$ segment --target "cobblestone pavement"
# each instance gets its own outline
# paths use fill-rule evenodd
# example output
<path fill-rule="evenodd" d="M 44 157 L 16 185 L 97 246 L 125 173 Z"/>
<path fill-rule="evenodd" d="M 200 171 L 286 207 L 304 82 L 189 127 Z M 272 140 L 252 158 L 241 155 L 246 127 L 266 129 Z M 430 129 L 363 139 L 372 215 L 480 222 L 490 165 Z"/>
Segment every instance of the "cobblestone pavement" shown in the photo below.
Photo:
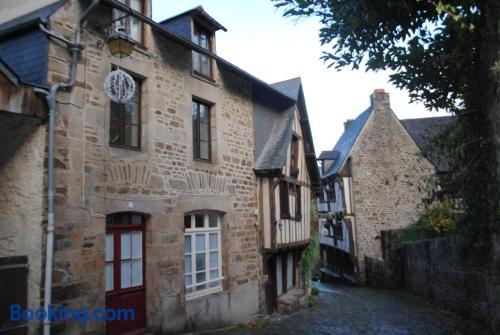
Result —
<path fill-rule="evenodd" d="M 312 308 L 289 316 L 281 317 L 271 317 L 267 325 L 247 325 L 215 332 L 203 333 L 212 335 L 227 334 L 232 334 L 280 335 L 310 334 L 319 335 L 328 334 L 337 335 L 366 334 L 401 335 L 405 334 L 418 335 L 424 334 L 435 335 L 472 335 L 487 334 L 477 323 L 463 319 L 454 314 L 441 309 L 421 299 L 400 291 L 353 287 L 316 283 L 316 286 L 321 290 L 319 296 L 315 297 Z"/>

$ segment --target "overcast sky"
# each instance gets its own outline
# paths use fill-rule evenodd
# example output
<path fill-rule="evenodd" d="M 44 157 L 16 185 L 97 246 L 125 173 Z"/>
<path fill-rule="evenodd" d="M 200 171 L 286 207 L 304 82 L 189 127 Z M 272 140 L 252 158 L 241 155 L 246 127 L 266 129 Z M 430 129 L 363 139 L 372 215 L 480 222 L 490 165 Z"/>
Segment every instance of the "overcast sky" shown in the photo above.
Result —
<path fill-rule="evenodd" d="M 323 150 L 331 150 L 343 131 L 343 123 L 346 119 L 354 118 L 369 106 L 369 97 L 375 88 L 383 88 L 390 93 L 392 109 L 400 119 L 437 116 L 446 114 L 426 111 L 422 105 L 409 103 L 408 93 L 397 89 L 388 83 L 388 73 L 367 73 L 362 70 L 358 71 L 328 69 L 320 58 L 322 50 L 328 48 L 320 46 L 318 32 L 320 26 L 314 18 L 301 19 L 297 22 L 291 19 L 283 18 L 281 10 L 276 10 L 270 0 L 153 0 L 153 19 L 159 21 L 200 5 L 215 19 L 229 30 L 226 32 L 218 31 L 216 36 L 217 54 L 255 76 L 269 83 L 280 81 L 301 76 L 317 155 Z"/>

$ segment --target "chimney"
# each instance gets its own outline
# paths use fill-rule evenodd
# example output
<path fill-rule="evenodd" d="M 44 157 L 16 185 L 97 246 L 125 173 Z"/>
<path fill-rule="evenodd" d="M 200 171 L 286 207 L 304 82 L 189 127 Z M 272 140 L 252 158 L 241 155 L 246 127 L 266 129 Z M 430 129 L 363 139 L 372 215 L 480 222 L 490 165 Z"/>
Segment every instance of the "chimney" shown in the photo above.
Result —
<path fill-rule="evenodd" d="M 344 123 L 344 131 L 346 131 L 350 125 L 351 125 L 354 120 L 355 119 L 347 119 Z"/>
<path fill-rule="evenodd" d="M 375 89 L 370 97 L 370 100 L 372 108 L 377 109 L 375 108 L 383 107 L 390 108 L 390 102 L 389 93 L 386 93 L 384 89 L 382 88 L 377 88 L 379 89 Z"/>

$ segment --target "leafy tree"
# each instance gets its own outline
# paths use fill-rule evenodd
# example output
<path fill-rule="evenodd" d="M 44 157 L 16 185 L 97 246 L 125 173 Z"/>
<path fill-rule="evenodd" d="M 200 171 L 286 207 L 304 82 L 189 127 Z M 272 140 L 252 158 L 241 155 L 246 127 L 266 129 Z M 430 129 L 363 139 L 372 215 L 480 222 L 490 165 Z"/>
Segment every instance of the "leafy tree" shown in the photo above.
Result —
<path fill-rule="evenodd" d="M 489 247 L 491 232 L 498 232 L 500 221 L 498 216 L 500 172 L 500 0 L 282 0 L 272 0 L 277 8 L 283 8 L 285 16 L 291 17 L 316 16 L 322 26 L 319 33 L 321 44 L 331 46 L 330 50 L 324 51 L 322 58 L 328 66 L 338 69 L 349 67 L 356 69 L 363 65 L 370 71 L 391 70 L 390 81 L 397 87 L 408 91 L 412 101 L 420 101 L 430 110 L 444 109 L 457 115 L 458 123 L 441 136 L 441 147 L 448 151 L 454 185 L 459 185 L 467 215 L 462 225 L 469 239 L 469 245 Z"/>

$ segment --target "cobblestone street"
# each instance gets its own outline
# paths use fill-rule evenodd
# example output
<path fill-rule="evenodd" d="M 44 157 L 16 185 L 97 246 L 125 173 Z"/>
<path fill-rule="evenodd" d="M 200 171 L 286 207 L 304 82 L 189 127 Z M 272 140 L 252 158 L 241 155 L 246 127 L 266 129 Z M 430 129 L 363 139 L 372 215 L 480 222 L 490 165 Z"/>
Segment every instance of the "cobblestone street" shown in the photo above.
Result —
<path fill-rule="evenodd" d="M 453 334 L 458 335 L 466 335 L 487 334 L 477 323 L 465 320 L 452 313 L 448 312 L 428 303 L 421 299 L 400 291 L 383 290 L 367 288 L 352 287 L 315 283 L 321 292 L 316 298 L 311 309 L 280 318 L 272 317 L 266 325 L 252 325 L 212 332 L 203 334 L 267 334 L 272 335 L 285 334 L 289 335 L 298 334 L 327 334 L 340 335 L 371 334 L 400 335 L 407 334 L 418 335 L 422 334 L 437 335 Z"/>

